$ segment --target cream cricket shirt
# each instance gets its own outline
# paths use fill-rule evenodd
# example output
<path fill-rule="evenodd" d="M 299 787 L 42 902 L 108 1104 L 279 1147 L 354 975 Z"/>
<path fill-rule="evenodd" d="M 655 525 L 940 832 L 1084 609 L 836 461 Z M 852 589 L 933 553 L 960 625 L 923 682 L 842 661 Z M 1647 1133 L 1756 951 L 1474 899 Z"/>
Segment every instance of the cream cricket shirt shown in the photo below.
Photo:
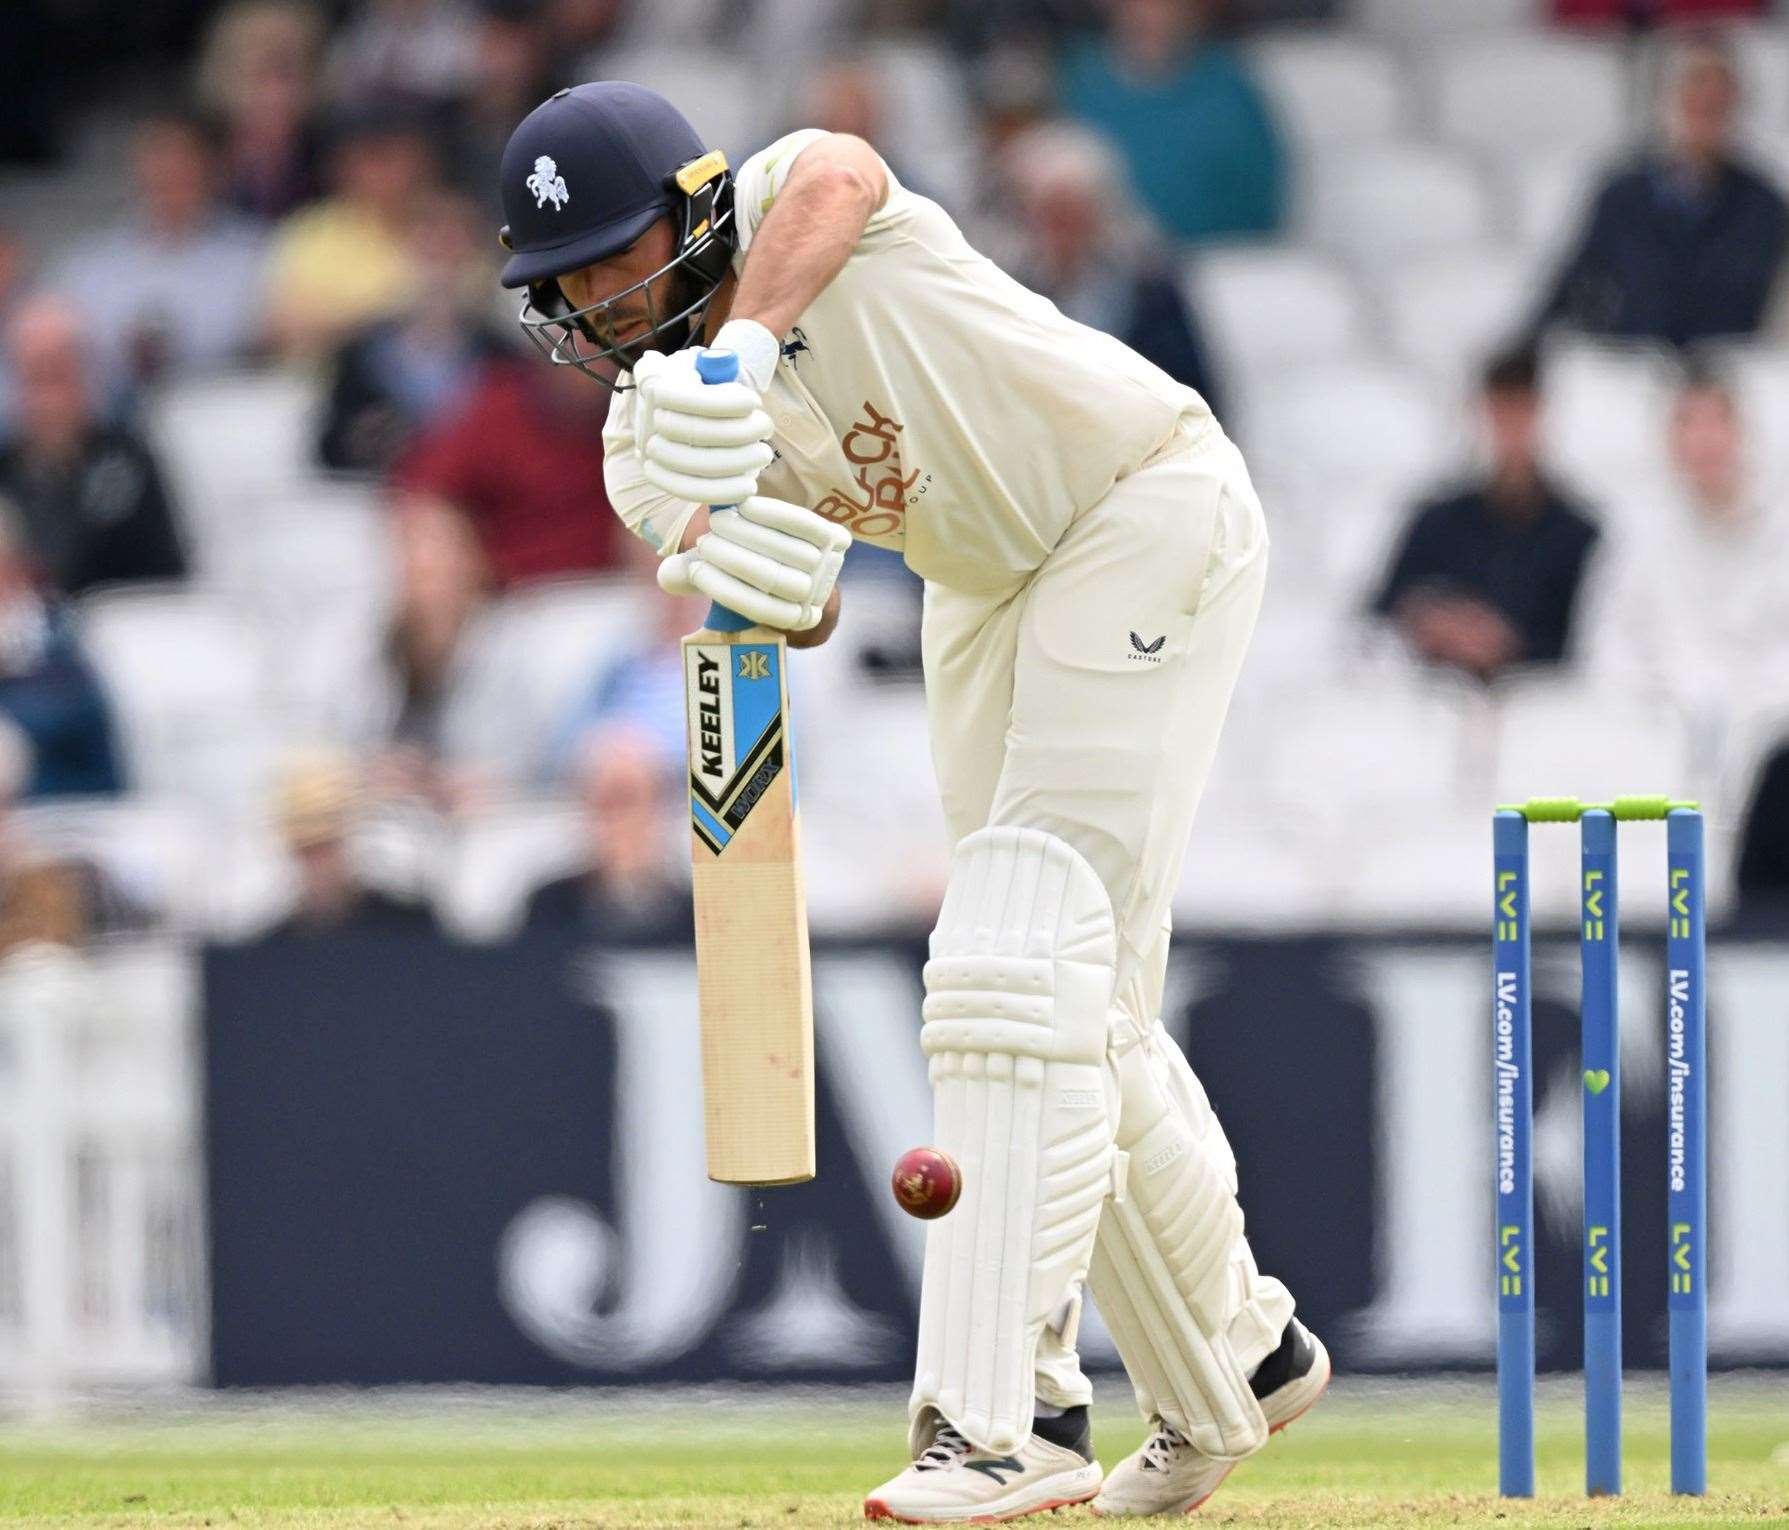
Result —
<path fill-rule="evenodd" d="M 1115 340 L 1069 319 L 976 253 L 940 206 L 901 187 L 890 174 L 889 192 L 842 271 L 802 315 L 765 397 L 778 458 L 760 478 L 760 492 L 812 508 L 868 542 L 902 551 L 907 565 L 927 580 L 967 593 L 1008 590 L 1038 568 L 1072 521 L 1165 447 L 1191 442 L 1211 421 L 1202 399 Z M 604 435 L 608 494 L 626 523 L 664 551 L 675 544 L 694 507 L 661 494 L 641 474 L 633 437 L 634 393 L 615 394 Z M 742 268 L 754 233 L 776 199 L 798 154 L 823 133 L 802 129 L 748 159 L 738 174 L 735 203 Z"/>

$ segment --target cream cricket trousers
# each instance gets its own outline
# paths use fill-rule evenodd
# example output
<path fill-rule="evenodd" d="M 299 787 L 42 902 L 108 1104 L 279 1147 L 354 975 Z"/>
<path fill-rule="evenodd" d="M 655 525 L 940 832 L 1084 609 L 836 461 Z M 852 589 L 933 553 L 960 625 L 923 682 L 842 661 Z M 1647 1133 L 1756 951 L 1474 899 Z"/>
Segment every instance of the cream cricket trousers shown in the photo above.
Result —
<path fill-rule="evenodd" d="M 1269 555 L 1263 514 L 1240 453 L 1214 424 L 1191 444 L 1134 472 L 1074 522 L 1032 577 L 1016 591 L 978 596 L 926 585 L 923 648 L 932 752 L 952 841 L 985 826 L 1033 827 L 1061 838 L 1089 861 L 1110 895 L 1118 934 L 1117 1023 L 1173 1053 L 1173 1072 L 1187 1067 L 1158 1021 L 1168 948 L 1170 909 L 1194 815 L 1259 610 Z M 1060 1407 L 1088 1402 L 1092 1393 L 1072 1348 L 1046 1329 L 1037 1360 L 1038 1401 Z M 1233 1257 L 1245 1283 L 1238 1302 L 1269 1316 L 1255 1363 L 1273 1348 L 1293 1303 L 1278 1282 L 1258 1276 L 1245 1245 Z"/>

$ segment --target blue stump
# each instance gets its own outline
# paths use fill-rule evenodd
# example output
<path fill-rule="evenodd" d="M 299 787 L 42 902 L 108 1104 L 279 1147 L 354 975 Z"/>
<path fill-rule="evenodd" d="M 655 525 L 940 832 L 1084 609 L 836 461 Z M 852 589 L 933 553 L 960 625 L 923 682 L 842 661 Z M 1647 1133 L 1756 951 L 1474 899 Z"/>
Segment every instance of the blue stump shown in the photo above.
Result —
<path fill-rule="evenodd" d="M 1667 1250 L 1672 1492 L 1698 1495 L 1706 1492 L 1706 1220 L 1705 1051 L 1706 1017 L 1703 819 L 1698 811 L 1671 811 L 1667 822 L 1668 864 L 1667 999 Z"/>
<path fill-rule="evenodd" d="M 1532 1159 L 1531 1004 L 1528 825 L 1523 813 L 1499 810 L 1494 819 L 1494 990 L 1493 1024 L 1496 1191 L 1495 1259 L 1498 1300 L 1499 1490 L 1505 1496 L 1533 1496 L 1535 1489 L 1534 1401 L 1535 1363 L 1533 1264 L 1534 1244 Z"/>

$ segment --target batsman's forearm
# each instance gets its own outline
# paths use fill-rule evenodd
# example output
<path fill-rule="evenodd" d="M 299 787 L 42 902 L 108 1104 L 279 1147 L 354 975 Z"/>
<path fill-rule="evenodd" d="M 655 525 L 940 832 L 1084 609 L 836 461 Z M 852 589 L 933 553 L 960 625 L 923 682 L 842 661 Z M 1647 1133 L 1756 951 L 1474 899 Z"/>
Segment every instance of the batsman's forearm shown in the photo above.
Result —
<path fill-rule="evenodd" d="M 801 165 L 759 228 L 751 246 L 728 317 L 756 320 L 780 340 L 842 269 L 880 201 L 883 192 L 855 166 L 825 161 L 810 168 Z"/>

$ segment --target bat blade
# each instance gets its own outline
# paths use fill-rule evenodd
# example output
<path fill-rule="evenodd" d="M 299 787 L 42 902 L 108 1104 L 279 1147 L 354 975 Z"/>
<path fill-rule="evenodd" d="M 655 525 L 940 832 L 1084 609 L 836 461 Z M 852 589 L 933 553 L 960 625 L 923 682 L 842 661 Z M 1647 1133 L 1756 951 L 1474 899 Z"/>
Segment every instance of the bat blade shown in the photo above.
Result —
<path fill-rule="evenodd" d="M 691 842 L 708 1177 L 724 1183 L 766 1185 L 800 1183 L 815 1174 L 813 1029 L 809 948 L 788 707 L 784 639 L 762 628 L 734 632 L 703 629 L 683 639 L 690 764 Z"/>

